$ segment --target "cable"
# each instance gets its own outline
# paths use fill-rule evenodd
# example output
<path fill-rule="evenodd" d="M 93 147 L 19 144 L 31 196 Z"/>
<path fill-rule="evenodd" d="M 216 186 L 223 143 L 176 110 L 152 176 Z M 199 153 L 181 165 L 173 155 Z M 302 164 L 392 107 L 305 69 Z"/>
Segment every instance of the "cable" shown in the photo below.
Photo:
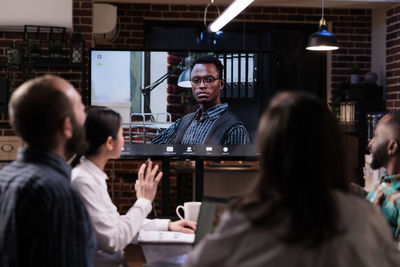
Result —
<path fill-rule="evenodd" d="M 206 22 L 207 16 L 208 8 L 212 5 L 214 4 L 214 0 L 210 0 L 212 1 L 208 4 L 206 6 L 204 13 L 204 19 L 203 21 L 206 28 L 208 29 L 207 20 Z M 220 11 L 218 7 L 219 6 L 215 6 L 217 10 L 218 16 L 220 16 Z"/>

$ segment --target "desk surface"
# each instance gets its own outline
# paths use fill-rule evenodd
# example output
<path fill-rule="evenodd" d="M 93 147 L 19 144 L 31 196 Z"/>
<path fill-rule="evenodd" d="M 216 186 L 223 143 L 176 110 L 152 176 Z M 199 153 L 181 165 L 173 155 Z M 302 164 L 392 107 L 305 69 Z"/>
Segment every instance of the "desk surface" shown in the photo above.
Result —
<path fill-rule="evenodd" d="M 192 250 L 192 244 L 165 244 L 145 243 L 140 244 L 146 262 L 146 266 L 154 266 L 151 264 L 159 261 L 164 260 L 188 253 Z M 155 265 L 158 266 L 160 265 Z"/>

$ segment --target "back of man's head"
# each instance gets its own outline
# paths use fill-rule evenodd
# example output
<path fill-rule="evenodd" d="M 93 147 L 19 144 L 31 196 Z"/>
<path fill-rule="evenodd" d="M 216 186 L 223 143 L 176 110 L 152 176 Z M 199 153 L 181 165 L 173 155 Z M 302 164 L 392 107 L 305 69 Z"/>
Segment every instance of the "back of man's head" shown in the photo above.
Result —
<path fill-rule="evenodd" d="M 63 79 L 55 76 L 47 75 L 45 76 L 36 78 L 22 84 L 13 94 L 10 101 L 9 111 L 11 123 L 17 133 L 30 147 L 42 150 L 48 151 L 56 147 L 57 143 L 57 133 L 60 129 L 65 118 L 74 116 L 73 111 L 72 104 L 65 92 L 64 87 L 70 84 Z"/>

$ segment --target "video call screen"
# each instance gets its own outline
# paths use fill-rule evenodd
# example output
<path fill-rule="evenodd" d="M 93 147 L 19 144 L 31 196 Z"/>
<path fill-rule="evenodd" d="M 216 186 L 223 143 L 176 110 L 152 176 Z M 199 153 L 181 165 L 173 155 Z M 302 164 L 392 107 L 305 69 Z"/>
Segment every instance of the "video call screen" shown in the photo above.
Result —
<path fill-rule="evenodd" d="M 274 63 L 275 54 L 269 51 L 262 52 L 236 51 L 223 52 L 209 51 L 166 51 L 132 50 L 107 50 L 91 49 L 90 54 L 90 105 L 106 106 L 119 112 L 122 116 L 125 142 L 124 149 L 121 156 L 145 157 L 150 156 L 183 157 L 187 158 L 204 157 L 253 157 L 257 156 L 255 143 L 258 120 L 268 101 L 268 97 L 274 89 Z M 206 56 L 213 56 L 221 62 L 223 68 L 221 77 L 210 69 L 209 63 L 205 65 L 206 71 L 196 76 L 190 75 L 190 67 L 195 59 Z M 208 103 L 213 91 L 220 93 L 221 105 L 209 107 L 205 112 L 199 108 L 201 103 Z M 186 69 L 189 73 L 189 79 L 178 85 L 179 78 Z"/>

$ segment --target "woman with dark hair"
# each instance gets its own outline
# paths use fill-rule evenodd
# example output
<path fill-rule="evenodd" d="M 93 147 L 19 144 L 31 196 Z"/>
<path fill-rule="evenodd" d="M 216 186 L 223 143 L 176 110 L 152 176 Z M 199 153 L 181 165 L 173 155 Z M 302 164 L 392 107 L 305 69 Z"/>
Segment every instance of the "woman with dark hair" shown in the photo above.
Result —
<path fill-rule="evenodd" d="M 141 165 L 135 185 L 137 200 L 125 215 L 120 215 L 111 200 L 107 191 L 106 179 L 108 178 L 103 170 L 109 159 L 119 158 L 124 143 L 123 130 L 121 123 L 121 117 L 117 112 L 105 107 L 93 107 L 88 109 L 85 123 L 86 137 L 89 147 L 77 166 L 72 170 L 72 184 L 81 194 L 91 219 L 96 236 L 97 244 L 97 250 L 94 256 L 94 266 L 127 266 L 124 257 L 123 249 L 133 240 L 140 230 L 167 230 L 193 233 L 196 227 L 196 223 L 184 220 L 174 222 L 164 219 L 158 219 L 150 220 L 146 219 L 152 208 L 151 203 L 154 199 L 157 190 L 157 186 L 163 174 L 158 171 L 158 165 L 154 166 L 151 161 Z"/>
<path fill-rule="evenodd" d="M 400 254 L 393 246 L 388 225 L 377 209 L 363 200 L 349 194 L 344 168 L 345 162 L 338 126 L 334 117 L 323 103 L 312 95 L 300 92 L 283 92 L 274 97 L 259 123 L 258 143 L 261 154 L 260 159 L 261 169 L 258 181 L 252 189 L 233 203 L 230 209 L 222 215 L 221 223 L 214 234 L 207 236 L 190 254 L 184 266 L 342 266 L 400 266 Z"/>

